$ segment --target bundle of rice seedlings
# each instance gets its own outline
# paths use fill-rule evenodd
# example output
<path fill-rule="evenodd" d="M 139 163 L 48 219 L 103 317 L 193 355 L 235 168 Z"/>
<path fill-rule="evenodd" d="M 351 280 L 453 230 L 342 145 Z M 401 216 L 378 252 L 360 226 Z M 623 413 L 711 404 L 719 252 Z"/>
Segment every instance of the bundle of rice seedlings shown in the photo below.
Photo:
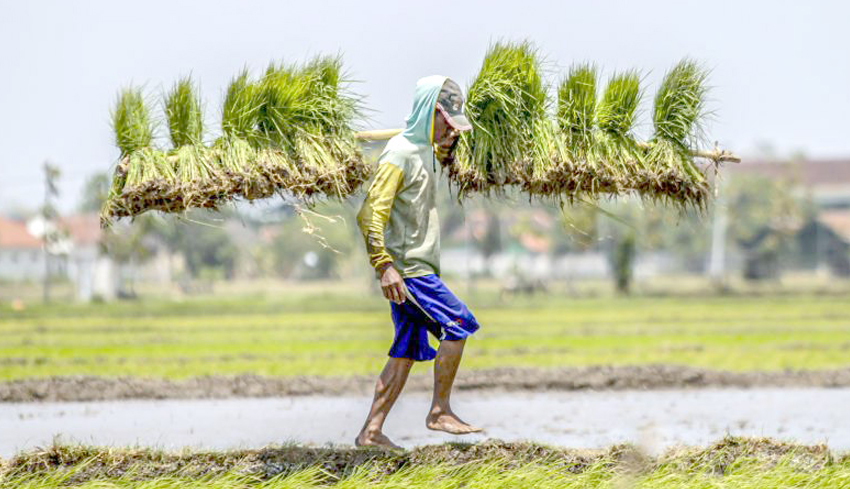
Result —
<path fill-rule="evenodd" d="M 632 131 L 641 97 L 640 80 L 637 71 L 628 71 L 611 77 L 597 106 L 596 116 L 598 131 L 593 141 L 595 147 L 593 156 L 599 159 L 597 169 L 602 175 L 599 182 L 602 189 L 616 193 L 622 190 L 635 188 L 645 169 L 644 152 L 637 144 Z"/>
<path fill-rule="evenodd" d="M 557 175 L 551 179 L 559 183 L 558 187 L 560 191 L 572 195 L 580 191 L 595 193 L 597 188 L 604 188 L 608 186 L 612 172 L 608 171 L 605 162 L 598 157 L 596 149 L 597 81 L 597 68 L 590 64 L 576 64 L 571 67 L 569 73 L 559 84 L 556 120 L 565 149 L 565 157 L 560 158 L 557 165 Z"/>
<path fill-rule="evenodd" d="M 116 144 L 122 152 L 111 183 L 109 194 L 101 212 L 102 222 L 105 226 L 112 218 L 135 215 L 145 209 L 144 192 L 142 186 L 159 178 L 158 168 L 163 165 L 158 160 L 158 152 L 152 148 L 153 135 L 154 131 L 149 109 L 141 89 L 129 87 L 120 92 L 111 115 Z"/>
<path fill-rule="evenodd" d="M 153 126 L 150 116 L 150 112 L 143 95 L 141 89 L 129 87 L 121 91 L 118 97 L 115 108 L 112 113 L 112 120 L 117 145 L 121 151 L 121 157 L 125 157 L 140 149 L 151 147 L 153 136 Z"/>
<path fill-rule="evenodd" d="M 300 77 L 296 66 L 276 65 L 272 63 L 267 70 L 259 86 L 261 100 L 258 112 L 258 153 L 262 172 L 271 183 L 273 190 L 284 189 L 296 194 L 303 194 L 303 189 L 311 185 L 311 179 L 306 176 L 307 170 L 304 165 L 299 165 L 296 148 L 296 137 L 302 131 L 316 131 L 310 108 L 310 88 L 305 77 Z M 312 129 L 304 129 L 306 124 Z"/>
<path fill-rule="evenodd" d="M 222 132 L 227 137 L 238 138 L 248 141 L 254 136 L 257 126 L 261 100 L 258 86 L 250 80 L 247 67 L 241 73 L 232 79 L 228 87 L 222 110 Z"/>
<path fill-rule="evenodd" d="M 203 129 L 203 120 L 200 100 L 190 76 L 187 76 L 177 81 L 166 96 L 164 103 L 164 110 L 167 120 L 171 141 L 175 148 L 202 143 Z"/>
<path fill-rule="evenodd" d="M 330 196 L 340 197 L 349 194 L 371 176 L 371 167 L 364 161 L 360 147 L 355 138 L 353 127 L 354 121 L 360 116 L 360 99 L 343 88 L 345 77 L 340 56 L 325 56 L 315 58 L 304 66 L 301 74 L 309 79 L 316 98 L 324 101 L 321 105 L 328 109 L 318 121 L 323 137 L 322 145 L 331 159 L 336 162 L 336 169 L 330 169 L 326 166 L 324 176 L 320 176 L 319 182 L 324 193 Z M 329 161 L 325 156 L 324 161 Z"/>
<path fill-rule="evenodd" d="M 259 138 L 269 149 L 279 151 L 279 158 L 264 152 L 269 175 L 278 188 L 288 190 L 300 197 L 309 197 L 315 194 L 334 196 L 347 195 L 353 188 L 349 179 L 359 171 L 364 163 L 354 139 L 353 122 L 359 112 L 357 99 L 340 88 L 343 78 L 341 60 L 337 57 L 317 58 L 303 66 L 270 65 L 260 85 L 262 99 L 258 113 Z"/>
<path fill-rule="evenodd" d="M 332 152 L 330 144 L 322 136 L 317 137 L 305 132 L 296 136 L 296 150 L 300 163 L 299 167 L 308 178 L 299 189 L 305 197 L 310 197 L 318 192 L 328 196 L 341 197 L 348 193 L 347 183 L 345 179 L 345 166 L 340 164 Z"/>
<path fill-rule="evenodd" d="M 558 88 L 557 122 L 562 132 L 566 134 L 570 150 L 573 154 L 575 159 L 584 159 L 584 155 L 591 146 L 596 114 L 596 98 L 597 70 L 595 66 L 590 64 L 578 64 L 571 67 L 567 77 L 563 79 Z"/>
<path fill-rule="evenodd" d="M 173 146 L 172 154 L 177 177 L 170 188 L 161 190 L 167 204 L 156 208 L 171 212 L 177 212 L 190 207 L 200 207 L 215 208 L 221 200 L 229 196 L 229 187 L 225 182 L 223 173 L 209 151 L 203 144 L 203 118 L 200 101 L 196 87 L 189 76 L 178 80 L 166 95 L 164 102 L 164 111 L 167 119 L 171 141 Z"/>
<path fill-rule="evenodd" d="M 175 202 L 172 191 L 177 180 L 177 176 L 173 164 L 164 152 L 151 148 L 143 148 L 134 152 L 128 159 L 126 181 L 121 198 L 127 216 L 134 216 L 152 209 L 170 210 L 175 205 L 182 209 L 181 205 Z"/>
<path fill-rule="evenodd" d="M 547 91 L 541 76 L 541 63 L 536 50 L 530 42 L 515 43 L 496 43 L 489 48 L 479 73 L 469 88 L 465 111 L 473 127 L 473 131 L 463 134 L 460 139 L 454 164 L 449 170 L 449 176 L 458 186 L 461 193 L 472 191 L 485 191 L 505 184 L 516 183 L 519 176 L 532 174 L 534 163 L 546 165 L 544 161 L 533 162 L 535 155 L 548 155 L 548 148 L 535 148 L 535 144 L 544 144 L 537 132 L 546 128 Z"/>
<path fill-rule="evenodd" d="M 534 121 L 534 131 L 535 139 L 523 170 L 512 183 L 517 184 L 532 197 L 546 197 L 555 196 L 559 198 L 564 194 L 570 197 L 574 197 L 578 190 L 573 183 L 571 159 L 565 138 L 558 129 L 556 122 L 548 117 Z"/>
<path fill-rule="evenodd" d="M 256 149 L 258 116 L 261 103 L 260 92 L 257 85 L 250 80 L 248 70 L 244 68 L 241 73 L 232 79 L 228 87 L 222 110 L 222 120 L 221 124 L 223 136 L 217 140 L 214 146 L 220 162 L 220 166 L 230 184 L 229 193 L 242 196 L 249 200 L 268 197 L 274 193 L 273 185 L 266 176 Z"/>
<path fill-rule="evenodd" d="M 707 200 L 709 189 L 706 177 L 695 164 L 691 153 L 702 140 L 703 121 L 706 115 L 707 80 L 708 72 L 692 60 L 684 59 L 674 66 L 665 76 L 655 97 L 653 119 L 655 132 L 646 160 L 656 177 L 643 183 L 646 193 L 684 205 L 690 204 L 699 208 L 704 206 Z"/>

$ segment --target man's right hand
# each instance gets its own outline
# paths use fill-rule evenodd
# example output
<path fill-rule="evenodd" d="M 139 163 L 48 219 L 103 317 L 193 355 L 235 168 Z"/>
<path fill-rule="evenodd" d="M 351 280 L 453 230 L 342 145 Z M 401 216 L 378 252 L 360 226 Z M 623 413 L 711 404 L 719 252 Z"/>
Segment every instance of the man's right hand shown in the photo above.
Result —
<path fill-rule="evenodd" d="M 405 300 L 404 285 L 403 280 L 397 270 L 391 265 L 386 267 L 381 275 L 380 282 L 384 297 L 389 300 L 398 304 L 402 304 Z"/>

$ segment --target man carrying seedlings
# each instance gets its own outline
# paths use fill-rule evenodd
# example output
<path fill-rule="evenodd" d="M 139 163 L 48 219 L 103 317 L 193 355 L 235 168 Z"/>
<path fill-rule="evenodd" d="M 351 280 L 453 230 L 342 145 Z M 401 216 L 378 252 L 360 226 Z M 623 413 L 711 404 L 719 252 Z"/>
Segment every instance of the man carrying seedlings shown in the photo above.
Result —
<path fill-rule="evenodd" d="M 455 434 L 464 434 L 482 431 L 461 420 L 451 409 L 449 399 L 466 340 L 479 327 L 471 311 L 441 282 L 439 262 L 440 242 L 436 198 L 437 163 L 452 164 L 453 150 L 460 132 L 471 130 L 471 125 L 462 112 L 463 98 L 460 88 L 454 81 L 442 76 L 428 76 L 417 81 L 412 111 L 402 133 L 390 139 L 380 157 L 377 171 L 357 218 L 366 246 L 371 265 L 375 268 L 384 296 L 391 301 L 391 313 L 395 327 L 395 337 L 389 352 L 389 359 L 377 382 L 373 402 L 365 424 L 355 440 L 356 445 L 379 445 L 398 448 L 382 431 L 385 419 L 404 386 L 414 362 L 435 359 L 433 401 L 425 422 L 428 428 Z M 439 350 L 435 351 L 428 343 L 429 332 L 440 340 Z"/>

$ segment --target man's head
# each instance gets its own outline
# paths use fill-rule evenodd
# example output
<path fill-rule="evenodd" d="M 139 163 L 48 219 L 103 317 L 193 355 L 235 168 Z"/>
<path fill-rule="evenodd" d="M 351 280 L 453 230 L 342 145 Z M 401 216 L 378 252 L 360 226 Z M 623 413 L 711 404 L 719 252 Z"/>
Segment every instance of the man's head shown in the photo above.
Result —
<path fill-rule="evenodd" d="M 463 112 L 463 97 L 460 87 L 452 79 L 446 79 L 438 96 L 435 108 L 433 131 L 433 141 L 437 155 L 442 162 L 451 157 L 451 153 L 461 132 L 473 129 Z"/>

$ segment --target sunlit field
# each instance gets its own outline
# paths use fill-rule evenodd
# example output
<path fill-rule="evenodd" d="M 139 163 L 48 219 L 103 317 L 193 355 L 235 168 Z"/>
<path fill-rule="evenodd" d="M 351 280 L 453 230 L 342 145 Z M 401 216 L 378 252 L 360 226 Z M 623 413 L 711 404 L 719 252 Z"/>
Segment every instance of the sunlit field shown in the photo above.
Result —
<path fill-rule="evenodd" d="M 387 304 L 377 293 L 311 290 L 261 295 L 223 295 L 178 301 L 159 299 L 104 304 L 32 306 L 16 312 L 5 303 L 0 310 L 0 379 L 52 376 L 84 375 L 178 378 L 206 375 L 254 374 L 272 376 L 341 376 L 376 373 L 382 366 L 394 332 Z M 482 329 L 469 341 L 462 368 L 525 367 L 672 364 L 736 371 L 775 371 L 787 369 L 826 369 L 850 366 L 850 294 L 687 297 L 571 298 L 555 294 L 503 299 L 495 293 L 480 292 L 462 295 L 478 318 Z"/>

